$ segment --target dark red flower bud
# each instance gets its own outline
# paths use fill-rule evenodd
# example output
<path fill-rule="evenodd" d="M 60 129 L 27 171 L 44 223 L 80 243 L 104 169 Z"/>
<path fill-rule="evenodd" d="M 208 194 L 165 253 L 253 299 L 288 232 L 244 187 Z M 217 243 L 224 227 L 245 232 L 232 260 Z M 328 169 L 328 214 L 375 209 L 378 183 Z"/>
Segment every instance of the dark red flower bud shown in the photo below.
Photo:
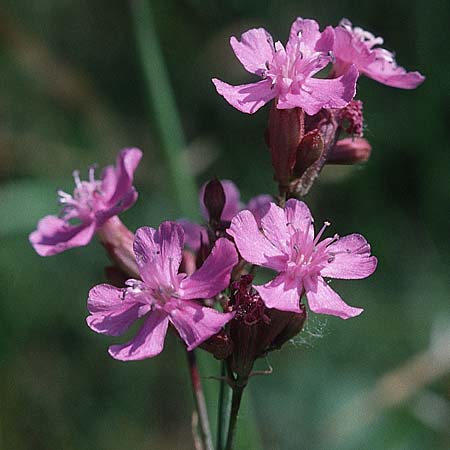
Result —
<path fill-rule="evenodd" d="M 219 224 L 221 220 L 221 216 L 225 205 L 226 198 L 224 189 L 220 181 L 216 177 L 208 183 L 205 188 L 203 200 L 205 206 L 208 212 L 211 224 Z"/>
<path fill-rule="evenodd" d="M 305 306 L 302 303 L 300 306 L 301 312 L 299 313 L 286 312 L 273 309 L 268 310 L 268 315 L 273 325 L 278 322 L 282 322 L 284 325 L 280 333 L 272 341 L 268 350 L 270 351 L 278 349 L 287 342 L 300 333 L 303 328 L 307 315 Z"/>
<path fill-rule="evenodd" d="M 351 165 L 367 161 L 371 154 L 372 147 L 366 139 L 362 138 L 346 138 L 338 141 L 330 150 L 327 157 L 327 164 L 336 164 Z"/>
<path fill-rule="evenodd" d="M 281 191 L 286 190 L 289 184 L 296 159 L 298 146 L 303 138 L 304 132 L 304 112 L 302 108 L 282 109 L 277 109 L 274 102 L 269 114 L 268 126 L 266 134 L 266 141 L 271 153 L 272 163 L 275 173 L 274 178 L 279 184 Z"/>
<path fill-rule="evenodd" d="M 295 165 L 293 171 L 293 176 L 296 178 L 300 178 L 307 169 L 317 161 L 318 161 L 322 154 L 324 149 L 324 143 L 320 130 L 316 129 L 305 134 L 297 150 Z"/>
<path fill-rule="evenodd" d="M 229 334 L 234 346 L 229 358 L 231 370 L 241 379 L 245 380 L 251 373 L 255 360 L 270 351 L 279 348 L 301 330 L 306 316 L 303 306 L 300 314 L 285 312 L 267 308 L 258 294 L 252 286 L 253 275 L 244 275 L 237 281 L 233 283 L 230 304 L 231 310 L 235 311 L 235 316 L 229 324 Z"/>
<path fill-rule="evenodd" d="M 234 346 L 232 341 L 225 331 L 220 331 L 219 333 L 213 336 L 200 345 L 200 347 L 213 355 L 216 359 L 221 360 L 227 359 L 233 351 Z"/>

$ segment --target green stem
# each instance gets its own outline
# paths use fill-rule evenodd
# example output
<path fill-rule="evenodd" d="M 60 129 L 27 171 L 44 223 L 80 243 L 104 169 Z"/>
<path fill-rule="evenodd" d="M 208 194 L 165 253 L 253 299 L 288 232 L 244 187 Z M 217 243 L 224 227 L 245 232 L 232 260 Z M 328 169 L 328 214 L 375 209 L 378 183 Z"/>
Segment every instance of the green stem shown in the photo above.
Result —
<path fill-rule="evenodd" d="M 226 445 L 224 450 L 232 450 L 238 415 L 239 408 L 241 403 L 242 396 L 245 386 L 246 385 L 233 385 L 233 391 L 231 409 L 230 417 L 229 426 Z"/>
<path fill-rule="evenodd" d="M 207 409 L 204 395 L 201 383 L 199 370 L 198 369 L 195 351 L 188 351 L 187 356 L 192 387 L 195 405 L 199 420 L 200 434 L 204 450 L 214 450 L 210 428 Z"/>
<path fill-rule="evenodd" d="M 149 0 L 131 0 L 131 10 L 134 23 L 135 34 L 148 92 L 148 99 L 154 113 L 160 136 L 162 146 L 169 168 L 171 179 L 180 211 L 185 217 L 195 218 L 197 214 L 197 191 L 195 181 L 183 157 L 183 150 L 186 146 L 183 132 L 168 74 L 160 46 L 152 15 L 152 11 Z"/>
<path fill-rule="evenodd" d="M 218 410 L 217 423 L 217 442 L 216 446 L 217 450 L 223 450 L 225 443 L 224 441 L 225 437 L 225 432 L 228 426 L 231 409 L 231 393 L 230 389 L 225 380 L 227 373 L 226 362 L 222 360 L 221 365 L 221 378 L 219 392 Z"/>

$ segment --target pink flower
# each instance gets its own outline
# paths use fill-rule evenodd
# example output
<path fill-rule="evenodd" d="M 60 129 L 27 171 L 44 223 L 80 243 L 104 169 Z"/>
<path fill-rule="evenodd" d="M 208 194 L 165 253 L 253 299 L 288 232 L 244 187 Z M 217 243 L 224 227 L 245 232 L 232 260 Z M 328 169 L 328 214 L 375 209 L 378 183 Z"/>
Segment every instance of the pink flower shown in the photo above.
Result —
<path fill-rule="evenodd" d="M 333 51 L 334 56 L 336 60 L 333 71 L 335 75 L 342 75 L 352 63 L 358 68 L 359 72 L 379 82 L 389 86 L 406 89 L 414 89 L 424 81 L 425 77 L 418 72 L 407 72 L 403 67 L 397 66 L 395 59 L 394 54 L 387 50 L 376 46 L 383 44 L 383 38 L 374 36 L 374 35 L 358 27 L 353 27 L 350 21 L 346 19 L 342 19 L 339 25 L 335 30 L 335 41 Z"/>
<path fill-rule="evenodd" d="M 88 306 L 90 315 L 87 319 L 88 326 L 98 333 L 116 336 L 123 334 L 138 319 L 144 317 L 143 324 L 135 337 L 125 344 L 111 346 L 108 351 L 113 358 L 126 361 L 150 358 L 162 352 L 169 322 L 173 325 L 185 342 L 189 351 L 193 349 L 220 330 L 233 317 L 233 313 L 220 313 L 214 309 L 204 306 L 196 300 L 211 298 L 228 286 L 231 270 L 238 260 L 235 246 L 228 239 L 218 239 L 211 253 L 200 268 L 190 276 L 178 272 L 182 258 L 184 235 L 182 227 L 174 222 L 163 222 L 157 230 L 149 227 L 142 227 L 137 230 L 134 242 L 134 251 L 142 280 L 128 280 L 126 288 L 121 289 L 105 284 L 96 285 L 89 293 Z"/>
<path fill-rule="evenodd" d="M 267 194 L 261 194 L 250 199 L 247 206 L 241 202 L 239 188 L 230 180 L 225 179 L 220 181 L 225 194 L 225 202 L 221 216 L 223 222 L 229 223 L 234 216 L 240 211 L 245 208 L 250 210 L 258 219 L 262 212 L 274 198 Z M 185 234 L 186 245 L 196 252 L 200 247 L 202 243 L 206 243 L 209 239 L 206 227 L 190 221 L 186 219 L 181 219 L 177 221 L 183 227 Z M 199 194 L 199 203 L 201 214 L 206 221 L 209 221 L 209 215 L 204 202 L 204 195 L 207 182 L 201 188 Z"/>
<path fill-rule="evenodd" d="M 49 215 L 40 220 L 36 231 L 30 234 L 29 239 L 37 253 L 42 256 L 50 256 L 64 251 L 71 248 L 87 245 L 96 231 L 104 225 L 106 221 L 131 207 L 137 199 L 138 194 L 132 184 L 134 172 L 142 156 L 142 152 L 137 148 L 123 149 L 117 157 L 116 166 L 107 166 L 104 170 L 100 181 L 95 179 L 94 168 L 89 168 L 89 181 L 81 181 L 78 171 L 73 172 L 76 186 L 73 195 L 58 190 L 59 202 L 62 206 L 60 217 Z"/>
<path fill-rule="evenodd" d="M 254 113 L 272 99 L 277 98 L 277 109 L 303 108 L 307 114 L 314 115 L 322 108 L 342 108 L 354 97 L 358 72 L 356 68 L 351 66 L 345 72 L 335 79 L 326 79 L 312 78 L 315 74 L 327 66 L 331 59 L 330 53 L 333 47 L 334 33 L 332 27 L 327 27 L 321 34 L 318 23 L 313 20 L 297 18 L 292 25 L 286 49 L 278 40 L 274 45 L 271 35 L 263 28 L 252 29 L 242 34 L 240 42 L 233 36 L 230 43 L 236 56 L 247 71 L 261 77 L 262 81 L 238 86 L 232 86 L 217 79 L 212 80 L 217 90 L 232 106 L 245 113 Z"/>
<path fill-rule="evenodd" d="M 294 199 L 289 199 L 284 210 L 271 202 L 268 212 L 261 220 L 261 231 L 254 217 L 249 211 L 242 211 L 233 219 L 228 233 L 232 236 L 242 257 L 253 264 L 269 268 L 278 272 L 277 277 L 268 283 L 255 287 L 268 308 L 273 308 L 284 311 L 300 312 L 299 299 L 305 293 L 311 310 L 317 313 L 333 315 L 346 319 L 358 315 L 364 310 L 347 305 L 336 292 L 331 289 L 324 278 L 358 279 L 367 277 L 373 273 L 377 264 L 377 259 L 370 255 L 370 247 L 364 237 L 358 234 L 353 234 L 340 238 L 336 236 L 319 241 L 328 222 L 314 238 L 313 219 L 306 204 Z"/>

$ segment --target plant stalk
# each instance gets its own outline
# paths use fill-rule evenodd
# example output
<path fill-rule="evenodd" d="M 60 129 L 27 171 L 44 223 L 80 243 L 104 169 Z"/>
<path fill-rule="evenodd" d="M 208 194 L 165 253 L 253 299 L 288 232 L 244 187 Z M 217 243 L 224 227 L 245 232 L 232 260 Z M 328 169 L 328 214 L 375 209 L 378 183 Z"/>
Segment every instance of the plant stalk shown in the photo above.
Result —
<path fill-rule="evenodd" d="M 239 409 L 240 406 L 245 385 L 236 384 L 233 387 L 232 401 L 229 425 L 227 438 L 226 445 L 224 450 L 232 450 L 236 427 Z"/>
<path fill-rule="evenodd" d="M 221 377 L 219 391 L 218 411 L 217 422 L 217 437 L 216 450 L 223 450 L 225 443 L 226 431 L 228 427 L 231 409 L 231 391 L 225 380 L 227 373 L 226 362 L 222 360 L 221 365 Z"/>
<path fill-rule="evenodd" d="M 194 351 L 187 351 L 187 357 L 194 399 L 195 406 L 199 421 L 200 435 L 203 445 L 204 450 L 214 450 L 207 409 L 199 372 L 197 364 L 197 359 Z"/>
<path fill-rule="evenodd" d="M 183 216 L 193 219 L 197 218 L 197 191 L 194 178 L 184 158 L 183 151 L 186 147 L 184 135 L 169 77 L 156 30 L 149 0 L 131 0 L 131 9 L 137 43 L 144 74 L 148 95 L 148 102 L 153 111 L 161 140 L 161 145 L 166 158 L 174 191 L 179 209 Z"/>

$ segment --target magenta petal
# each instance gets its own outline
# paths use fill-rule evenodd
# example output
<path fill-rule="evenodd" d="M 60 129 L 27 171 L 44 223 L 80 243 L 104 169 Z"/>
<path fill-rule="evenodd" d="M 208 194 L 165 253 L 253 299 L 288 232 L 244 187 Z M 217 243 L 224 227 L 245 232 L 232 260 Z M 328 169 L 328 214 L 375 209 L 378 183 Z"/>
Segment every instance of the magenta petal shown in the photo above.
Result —
<path fill-rule="evenodd" d="M 185 241 L 185 245 L 194 251 L 198 251 L 202 243 L 206 243 L 210 241 L 209 240 L 207 230 L 205 227 L 190 221 L 187 219 L 180 219 L 176 222 L 181 225 L 184 231 Z"/>
<path fill-rule="evenodd" d="M 223 326 L 233 318 L 234 313 L 221 313 L 211 308 L 202 306 L 192 301 L 184 301 L 177 302 L 177 307 L 170 312 L 170 320 L 187 346 L 188 351 L 192 350 L 200 344 L 221 330 Z"/>
<path fill-rule="evenodd" d="M 41 256 L 49 256 L 57 254 L 71 248 L 87 245 L 90 241 L 96 229 L 95 222 L 77 225 L 71 225 L 62 219 L 55 216 L 47 216 L 39 221 L 37 229 L 29 235 L 29 240 L 36 252 Z"/>
<path fill-rule="evenodd" d="M 300 308 L 299 304 L 301 295 L 301 290 L 295 280 L 289 278 L 285 273 L 281 273 L 273 280 L 263 285 L 258 286 L 254 286 L 260 295 L 265 304 L 269 308 L 274 308 L 283 311 L 300 312 Z"/>
<path fill-rule="evenodd" d="M 225 238 L 219 238 L 216 242 L 210 254 L 201 267 L 195 272 L 181 281 L 178 293 L 182 299 L 200 299 L 211 298 L 228 286 L 230 279 L 231 270 L 238 263 L 238 258 L 236 250 L 233 244 Z"/>
<path fill-rule="evenodd" d="M 281 271 L 285 269 L 288 257 L 274 245 L 262 234 L 252 213 L 245 209 L 235 216 L 232 221 L 228 232 L 234 239 L 237 247 L 240 253 L 245 259 L 251 263 Z"/>
<path fill-rule="evenodd" d="M 98 333 L 116 336 L 123 334 L 132 324 L 148 311 L 149 307 L 140 304 L 133 301 L 126 301 L 123 297 L 123 290 L 106 284 L 96 286 L 90 290 L 88 300 L 88 309 L 91 314 L 86 320 L 89 327 Z"/>
<path fill-rule="evenodd" d="M 128 192 L 132 188 L 134 172 L 136 169 L 142 157 L 142 151 L 136 148 L 128 148 L 121 151 L 117 157 L 116 164 L 116 184 L 115 189 L 112 195 L 109 199 L 109 204 L 113 205 L 121 200 Z M 110 179 L 105 181 L 110 183 Z M 107 171 L 104 175 L 108 175 Z M 109 186 L 107 187 L 111 190 Z"/>
<path fill-rule="evenodd" d="M 366 44 L 354 38 L 352 33 L 348 30 L 342 27 L 337 27 L 335 30 L 335 38 L 333 52 L 334 57 L 336 58 L 338 67 L 353 64 L 361 71 L 375 60 L 375 56 Z M 343 74 L 338 71 L 339 75 Z"/>
<path fill-rule="evenodd" d="M 123 289 L 118 288 L 108 284 L 101 284 L 93 287 L 89 292 L 87 305 L 88 309 L 91 314 L 100 313 L 107 313 L 115 308 L 124 304 L 123 299 Z"/>
<path fill-rule="evenodd" d="M 343 75 L 333 79 L 328 79 L 310 78 L 306 79 L 302 86 L 299 94 L 285 94 L 287 105 L 294 105 L 303 108 L 308 115 L 314 115 L 323 108 L 343 108 L 352 100 L 356 92 L 356 84 L 359 73 L 355 66 L 352 65 Z M 281 103 L 276 106 L 280 109 L 284 109 L 285 105 Z"/>
<path fill-rule="evenodd" d="M 230 43 L 236 56 L 247 71 L 262 76 L 267 70 L 266 64 L 272 60 L 274 51 L 274 45 L 271 35 L 263 28 L 249 30 L 241 35 L 240 42 L 235 37 L 231 37 Z"/>
<path fill-rule="evenodd" d="M 282 252 L 287 252 L 287 243 L 290 237 L 287 227 L 287 222 L 284 209 L 278 206 L 274 203 L 270 203 L 267 211 L 261 219 L 261 226 L 264 234 L 270 242 Z"/>
<path fill-rule="evenodd" d="M 311 213 L 308 207 L 304 202 L 294 199 L 289 199 L 286 203 L 285 207 L 285 211 L 287 222 L 291 228 L 292 226 L 291 230 L 299 230 L 303 232 L 308 231 L 308 235 L 312 240 L 314 236 L 314 232 L 313 219 Z"/>
<path fill-rule="evenodd" d="M 366 278 L 374 272 L 377 266 L 377 258 L 370 255 L 370 245 L 362 235 L 358 234 L 352 234 L 341 238 L 328 246 L 326 251 L 330 257 L 329 262 L 321 271 L 321 275 L 325 277 L 345 279 L 357 279 Z"/>
<path fill-rule="evenodd" d="M 162 284 L 171 286 L 177 275 L 179 267 L 181 263 L 184 240 L 184 233 L 181 225 L 174 222 L 162 222 L 157 231 L 149 227 L 142 227 L 137 230 L 134 243 L 134 250 L 140 273 L 145 282 L 151 286 Z"/>
<path fill-rule="evenodd" d="M 217 79 L 212 79 L 217 91 L 217 92 L 225 98 L 229 104 L 242 112 L 252 114 L 259 110 L 264 105 L 275 97 L 277 93 L 276 89 L 272 89 L 272 81 L 269 79 L 265 79 L 258 82 L 235 86 L 230 85 Z"/>
<path fill-rule="evenodd" d="M 110 165 L 104 168 L 102 173 L 101 180 L 101 191 L 105 199 L 110 199 L 113 195 L 115 191 L 117 185 L 117 181 L 116 170 L 114 166 Z"/>
<path fill-rule="evenodd" d="M 113 358 L 124 361 L 139 360 L 154 357 L 162 351 L 169 321 L 167 314 L 163 311 L 154 310 L 149 313 L 137 335 L 126 344 L 118 345 L 114 345 L 109 348 L 109 353 Z"/>
<path fill-rule="evenodd" d="M 266 214 L 269 208 L 271 202 L 273 202 L 273 196 L 266 194 L 261 194 L 250 199 L 245 209 L 248 209 L 254 216 L 259 227 L 261 223 L 261 218 Z"/>
<path fill-rule="evenodd" d="M 89 327 L 95 332 L 112 336 L 119 336 L 128 330 L 133 323 L 143 315 L 139 313 L 142 309 L 140 304 L 134 303 L 129 303 L 119 306 L 107 313 L 101 313 L 93 314 L 87 317 L 86 321 Z"/>
<path fill-rule="evenodd" d="M 364 309 L 352 307 L 346 304 L 338 294 L 332 289 L 329 286 L 321 277 L 318 277 L 317 283 L 306 286 L 306 294 L 311 311 L 316 313 L 337 316 L 343 319 L 346 319 L 357 316 L 363 312 Z"/>
<path fill-rule="evenodd" d="M 418 72 L 407 72 L 403 67 L 395 66 L 395 63 L 389 63 L 385 61 L 377 59 L 371 64 L 361 70 L 365 75 L 381 83 L 392 87 L 406 89 L 414 89 L 420 85 L 426 78 Z"/>
<path fill-rule="evenodd" d="M 132 187 L 124 196 L 120 201 L 108 209 L 100 210 L 95 213 L 95 219 L 98 227 L 102 226 L 108 219 L 126 210 L 135 203 L 138 197 L 137 191 Z"/>
<path fill-rule="evenodd" d="M 318 23 L 314 20 L 310 19 L 303 19 L 299 17 L 295 20 L 291 26 L 288 44 L 287 43 L 287 47 L 300 40 L 302 44 L 312 49 L 314 49 L 317 42 L 321 36 Z"/>

